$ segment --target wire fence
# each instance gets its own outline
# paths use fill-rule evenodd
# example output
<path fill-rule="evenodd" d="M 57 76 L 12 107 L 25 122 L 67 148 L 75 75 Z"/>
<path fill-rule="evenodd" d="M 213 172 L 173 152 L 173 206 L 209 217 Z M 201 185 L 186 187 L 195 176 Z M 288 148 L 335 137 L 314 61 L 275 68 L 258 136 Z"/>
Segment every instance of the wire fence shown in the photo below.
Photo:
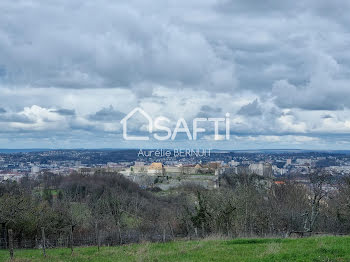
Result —
<path fill-rule="evenodd" d="M 69 248 L 73 246 L 77 247 L 86 246 L 114 246 L 133 243 L 137 243 L 145 241 L 156 242 L 165 242 L 173 240 L 176 238 L 184 238 L 184 235 L 174 235 L 170 232 L 165 231 L 160 233 L 142 233 L 136 230 L 125 230 L 121 231 L 117 230 L 112 230 L 108 231 L 102 230 L 97 230 L 99 231 L 86 233 L 76 232 L 66 232 L 59 235 L 49 236 L 40 236 L 38 235 L 32 238 L 22 238 L 17 235 L 11 239 L 8 233 L 5 238 L 0 238 L 0 249 L 9 249 L 11 245 L 15 249 L 39 249 L 44 247 L 47 248 Z"/>
<path fill-rule="evenodd" d="M 45 231 L 43 228 L 41 235 L 37 235 L 31 238 L 20 237 L 19 233 L 11 230 L 6 231 L 6 235 L 0 238 L 0 249 L 9 249 L 11 254 L 11 249 L 38 249 L 61 248 L 68 248 L 90 246 L 115 246 L 133 243 L 138 243 L 146 241 L 153 242 L 166 242 L 178 239 L 198 239 L 210 236 L 205 234 L 199 230 L 195 230 L 194 234 L 175 234 L 170 230 L 159 230 L 156 232 L 149 232 L 143 233 L 138 230 L 98 230 L 86 232 L 75 232 L 71 230 L 64 231 L 56 235 L 45 235 Z M 336 235 L 341 236 L 346 234 L 333 234 L 318 232 L 300 232 L 295 231 L 282 235 L 267 235 L 264 237 L 286 237 L 293 238 L 328 235 Z M 246 236 L 230 236 L 230 238 L 239 237 L 248 237 Z"/>

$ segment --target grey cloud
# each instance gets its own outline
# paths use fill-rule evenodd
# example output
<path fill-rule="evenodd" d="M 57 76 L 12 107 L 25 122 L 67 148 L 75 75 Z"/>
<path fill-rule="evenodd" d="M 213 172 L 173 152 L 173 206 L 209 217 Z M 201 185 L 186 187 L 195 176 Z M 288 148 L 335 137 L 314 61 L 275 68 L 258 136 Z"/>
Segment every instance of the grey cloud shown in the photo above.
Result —
<path fill-rule="evenodd" d="M 0 58 L 6 72 L 6 82 L 14 84 L 31 84 L 35 86 L 52 86 L 69 88 L 114 87 L 132 88 L 138 96 L 151 95 L 151 91 L 141 84 L 149 82 L 176 88 L 199 88 L 216 92 L 230 92 L 250 89 L 259 94 L 269 91 L 276 80 L 285 79 L 297 84 L 308 81 L 310 69 L 305 67 L 305 55 L 309 52 L 308 45 L 313 39 L 338 60 L 345 56 L 342 51 L 349 48 L 345 28 L 340 27 L 335 20 L 348 4 L 343 0 L 339 0 L 335 3 L 323 0 L 318 0 L 291 2 L 272 0 L 261 2 L 251 0 L 229 1 L 225 0 L 213 1 L 190 1 L 186 3 L 177 2 L 174 9 L 165 8 L 164 3 L 156 1 L 146 6 L 140 1 L 134 1 L 121 5 L 108 0 L 87 5 L 64 0 L 56 3 L 36 3 L 31 6 L 15 5 L 9 0 L 3 2 L 1 8 L 9 15 L 0 17 L 0 23 L 10 25 L 0 30 Z M 334 40 L 328 39 L 328 32 L 332 32 Z M 326 14 L 325 10 L 331 10 L 330 14 Z M 344 68 L 349 68 L 348 64 L 343 64 Z M 35 30 L 40 25 L 41 31 Z M 40 63 L 36 62 L 40 56 Z"/>
<path fill-rule="evenodd" d="M 326 114 L 321 117 L 324 119 L 330 119 L 335 117 L 329 114 Z"/>
<path fill-rule="evenodd" d="M 23 115 L 12 113 L 10 114 L 0 114 L 0 122 L 6 122 L 8 123 L 12 122 L 17 123 L 34 123 L 34 121 Z"/>
<path fill-rule="evenodd" d="M 203 105 L 200 110 L 205 112 L 209 112 L 218 113 L 222 112 L 222 108 L 209 106 L 210 105 Z"/>
<path fill-rule="evenodd" d="M 125 114 L 121 112 L 114 109 L 113 106 L 108 107 L 110 108 L 104 108 L 94 114 L 89 116 L 88 118 L 91 120 L 96 121 L 109 121 L 107 122 L 113 121 L 118 122 L 123 118 L 125 117 Z"/>
<path fill-rule="evenodd" d="M 254 100 L 254 101 L 246 105 L 241 107 L 239 111 L 237 113 L 241 115 L 250 116 L 258 116 L 262 114 L 262 111 L 260 107 L 259 103 L 257 99 Z"/>
<path fill-rule="evenodd" d="M 214 84 L 217 89 L 225 89 L 234 87 L 236 83 L 234 68 L 231 62 L 220 57 L 204 35 L 198 31 L 188 30 L 165 16 L 159 16 L 155 19 L 152 10 L 144 9 L 141 3 L 133 3 L 121 5 L 111 1 L 103 1 L 103 3 L 78 4 L 73 7 L 69 0 L 49 4 L 47 2 L 35 3 L 30 6 L 18 4 L 14 6 L 11 1 L 5 1 L 1 7 L 8 15 L 0 17 L 0 23 L 9 25 L 0 29 L 0 58 L 4 63 L 7 74 L 7 82 L 18 84 L 31 84 L 35 86 L 49 86 L 70 88 L 109 87 L 129 87 L 138 83 L 147 81 L 165 84 L 180 83 L 183 88 L 201 85 L 202 89 Z M 40 26 L 40 32 L 36 29 Z"/>
<path fill-rule="evenodd" d="M 56 110 L 51 111 L 53 112 L 63 116 L 74 116 L 76 114 L 74 109 L 60 109 Z"/>
<path fill-rule="evenodd" d="M 318 110 L 332 110 L 334 121 L 346 120 L 345 116 L 339 117 L 350 105 L 349 75 L 350 69 L 350 55 L 344 51 L 350 49 L 350 18 L 346 11 L 350 6 L 350 2 L 345 0 L 260 1 L 248 0 L 212 0 L 166 1 L 156 0 L 148 3 L 138 0 L 133 0 L 121 4 L 111 0 L 94 1 L 36 1 L 29 4 L 19 1 L 3 0 L 0 4 L 0 10 L 7 15 L 0 18 L 0 46 L 0 103 L 7 111 L 16 112 L 33 105 L 38 105 L 44 108 L 59 108 L 53 112 L 65 116 L 75 117 L 57 117 L 69 126 L 65 136 L 70 137 L 70 131 L 93 133 L 103 138 L 104 134 L 93 121 L 99 121 L 100 127 L 118 121 L 125 115 L 118 110 L 128 111 L 135 106 L 156 104 L 154 112 L 163 107 L 169 111 L 181 110 L 186 104 L 206 105 L 191 113 L 203 117 L 215 117 L 226 111 L 246 116 L 242 122 L 235 122 L 234 130 L 242 134 L 278 134 L 294 131 L 280 129 L 287 125 L 292 129 L 309 121 L 285 109 L 292 108 L 304 115 L 310 111 L 316 115 Z M 25 117 L 0 110 L 1 130 L 10 126 L 10 122 L 31 122 Z M 182 104 L 174 105 L 175 95 L 170 97 L 158 90 L 171 89 L 188 93 L 182 97 Z M 236 99 L 252 100 L 252 96 L 259 98 L 240 108 L 227 102 Z M 207 102 L 216 95 L 225 100 L 217 107 Z M 104 95 L 105 88 L 124 91 Z M 321 124 L 322 112 L 317 117 L 316 127 Z M 130 125 L 136 133 L 140 124 Z"/>
<path fill-rule="evenodd" d="M 227 13 L 230 12 L 237 12 L 242 13 L 240 12 L 255 14 L 261 15 L 259 14 L 264 13 L 276 13 L 280 12 L 289 13 L 294 11 L 299 8 L 303 5 L 302 1 L 298 2 L 289 2 L 274 0 L 259 1 L 249 0 L 243 0 L 239 1 L 233 0 L 222 0 L 217 3 L 216 7 L 219 11 Z"/>
<path fill-rule="evenodd" d="M 96 125 L 89 123 L 83 123 L 76 121 L 71 121 L 70 120 L 69 125 L 72 131 L 73 130 L 79 130 L 89 132 L 96 132 L 98 131 Z"/>
<path fill-rule="evenodd" d="M 350 91 L 342 88 L 338 89 L 331 84 L 328 86 L 326 82 L 324 88 L 320 87 L 312 87 L 308 86 L 304 87 L 297 87 L 291 84 L 284 80 L 275 83 L 272 93 L 275 98 L 276 104 L 282 108 L 300 108 L 306 110 L 341 110 L 348 106 L 350 101 L 349 97 Z"/>
<path fill-rule="evenodd" d="M 341 110 L 345 108 L 349 108 L 350 102 L 350 92 L 348 85 L 350 84 L 346 77 L 348 70 L 341 65 L 336 59 L 335 57 L 319 49 L 310 49 L 310 53 L 306 58 L 309 64 L 309 75 L 307 81 L 303 84 L 298 85 L 291 83 L 288 79 L 280 80 L 275 82 L 272 89 L 272 95 L 275 99 L 275 103 L 282 108 L 300 108 L 306 110 Z"/>
<path fill-rule="evenodd" d="M 235 12 L 252 14 L 257 15 L 266 14 L 291 16 L 297 14 L 307 11 L 318 15 L 324 16 L 341 21 L 345 21 L 350 22 L 345 17 L 344 9 L 349 8 L 350 6 L 349 2 L 342 0 L 336 0 L 331 2 L 326 0 L 319 0 L 297 1 L 288 1 L 268 0 L 264 1 L 244 0 L 219 0 L 216 5 L 217 10 L 227 13 L 230 12 Z"/>
<path fill-rule="evenodd" d="M 0 114 L 6 113 L 7 112 L 4 108 L 0 108 Z"/>
<path fill-rule="evenodd" d="M 200 111 L 197 115 L 196 117 L 203 118 L 215 117 L 219 117 L 218 113 L 219 114 L 222 113 L 222 108 L 209 106 L 210 105 L 203 105 L 202 107 L 201 105 Z"/>

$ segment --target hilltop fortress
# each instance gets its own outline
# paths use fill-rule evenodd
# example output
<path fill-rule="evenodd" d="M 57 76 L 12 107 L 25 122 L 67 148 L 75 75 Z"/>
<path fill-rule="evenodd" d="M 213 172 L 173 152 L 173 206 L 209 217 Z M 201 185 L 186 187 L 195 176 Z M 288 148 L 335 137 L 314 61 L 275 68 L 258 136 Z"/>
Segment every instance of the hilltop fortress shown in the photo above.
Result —
<path fill-rule="evenodd" d="M 268 178 L 273 176 L 272 164 L 266 162 L 247 164 L 243 164 L 233 161 L 226 164 L 220 161 L 203 164 L 185 165 L 181 164 L 173 165 L 164 165 L 160 162 L 154 162 L 148 165 L 144 162 L 135 161 L 132 165 L 123 167 L 119 166 L 107 165 L 106 167 L 96 168 L 83 168 L 78 171 L 83 174 L 88 175 L 100 172 L 117 172 L 123 175 L 129 179 L 137 183 L 142 187 L 147 188 L 153 188 L 157 187 L 163 190 L 167 190 L 173 188 L 183 185 L 187 185 L 191 184 L 195 185 L 199 185 L 209 189 L 220 187 L 220 175 L 226 172 L 233 174 L 254 174 Z"/>

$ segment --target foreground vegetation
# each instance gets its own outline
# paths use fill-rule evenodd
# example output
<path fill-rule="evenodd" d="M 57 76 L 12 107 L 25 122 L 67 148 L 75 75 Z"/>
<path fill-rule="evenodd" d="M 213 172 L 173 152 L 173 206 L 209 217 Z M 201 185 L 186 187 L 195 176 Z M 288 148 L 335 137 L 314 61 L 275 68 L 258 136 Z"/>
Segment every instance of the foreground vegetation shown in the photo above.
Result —
<path fill-rule="evenodd" d="M 307 185 L 288 180 L 274 183 L 271 179 L 252 174 L 226 172 L 220 176 L 220 187 L 212 190 L 189 184 L 166 192 L 161 192 L 153 187 L 145 189 L 117 173 L 99 173 L 87 176 L 76 173 L 66 176 L 44 173 L 36 179 L 25 178 L 18 183 L 9 181 L 0 184 L 0 247 L 5 247 L 9 239 L 7 231 L 11 229 L 13 233 L 14 246 L 20 248 L 35 248 L 42 244 L 44 235 L 48 246 L 53 247 L 83 246 L 100 244 L 113 246 L 123 244 L 138 243 L 143 241 L 160 242 L 183 238 L 204 238 L 210 235 L 224 235 L 230 238 L 236 238 L 242 236 L 263 238 L 267 236 L 281 237 L 297 232 L 331 234 L 350 234 L 350 177 L 334 178 L 322 170 L 317 170 L 306 178 L 310 180 Z"/>
<path fill-rule="evenodd" d="M 151 243 L 135 244 L 113 247 L 102 247 L 98 253 L 96 247 L 75 248 L 72 256 L 70 249 L 51 249 L 47 250 L 47 258 L 43 257 L 41 250 L 15 250 L 15 261 L 29 262 L 32 261 L 240 261 L 244 262 L 253 261 L 350 261 L 350 237 L 320 237 L 316 238 L 292 239 L 246 239 L 224 240 L 212 240 L 208 239 L 200 241 L 180 241 L 165 243 Z M 10 261 L 8 252 L 5 250 L 0 250 L 0 261 Z"/>

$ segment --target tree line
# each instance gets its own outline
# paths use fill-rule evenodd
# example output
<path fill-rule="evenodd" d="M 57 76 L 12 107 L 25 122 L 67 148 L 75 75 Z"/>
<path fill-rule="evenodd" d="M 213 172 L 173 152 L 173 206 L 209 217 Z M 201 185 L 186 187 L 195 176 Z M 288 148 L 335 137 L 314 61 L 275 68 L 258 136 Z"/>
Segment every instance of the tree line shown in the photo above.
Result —
<path fill-rule="evenodd" d="M 220 179 L 220 188 L 208 190 L 199 186 L 189 184 L 169 191 L 163 191 L 152 189 L 143 189 L 121 175 L 100 173 L 90 176 L 85 176 L 75 173 L 68 176 L 62 176 L 46 173 L 34 180 L 27 177 L 18 182 L 7 181 L 0 184 L 0 222 L 1 226 L 0 247 L 7 244 L 7 230 L 12 229 L 17 245 L 21 247 L 21 242 L 28 241 L 36 246 L 44 228 L 47 239 L 63 239 L 72 231 L 77 236 L 92 236 L 98 230 L 101 243 L 121 244 L 146 240 L 155 241 L 164 241 L 180 237 L 199 238 L 214 234 L 235 237 L 249 236 L 254 237 L 276 236 L 283 237 L 293 232 L 318 232 L 336 234 L 348 234 L 350 230 L 350 177 L 345 177 L 336 181 L 321 169 L 308 176 L 309 183 L 303 184 L 287 180 L 277 184 L 271 180 L 252 174 L 238 174 L 224 173 Z"/>

